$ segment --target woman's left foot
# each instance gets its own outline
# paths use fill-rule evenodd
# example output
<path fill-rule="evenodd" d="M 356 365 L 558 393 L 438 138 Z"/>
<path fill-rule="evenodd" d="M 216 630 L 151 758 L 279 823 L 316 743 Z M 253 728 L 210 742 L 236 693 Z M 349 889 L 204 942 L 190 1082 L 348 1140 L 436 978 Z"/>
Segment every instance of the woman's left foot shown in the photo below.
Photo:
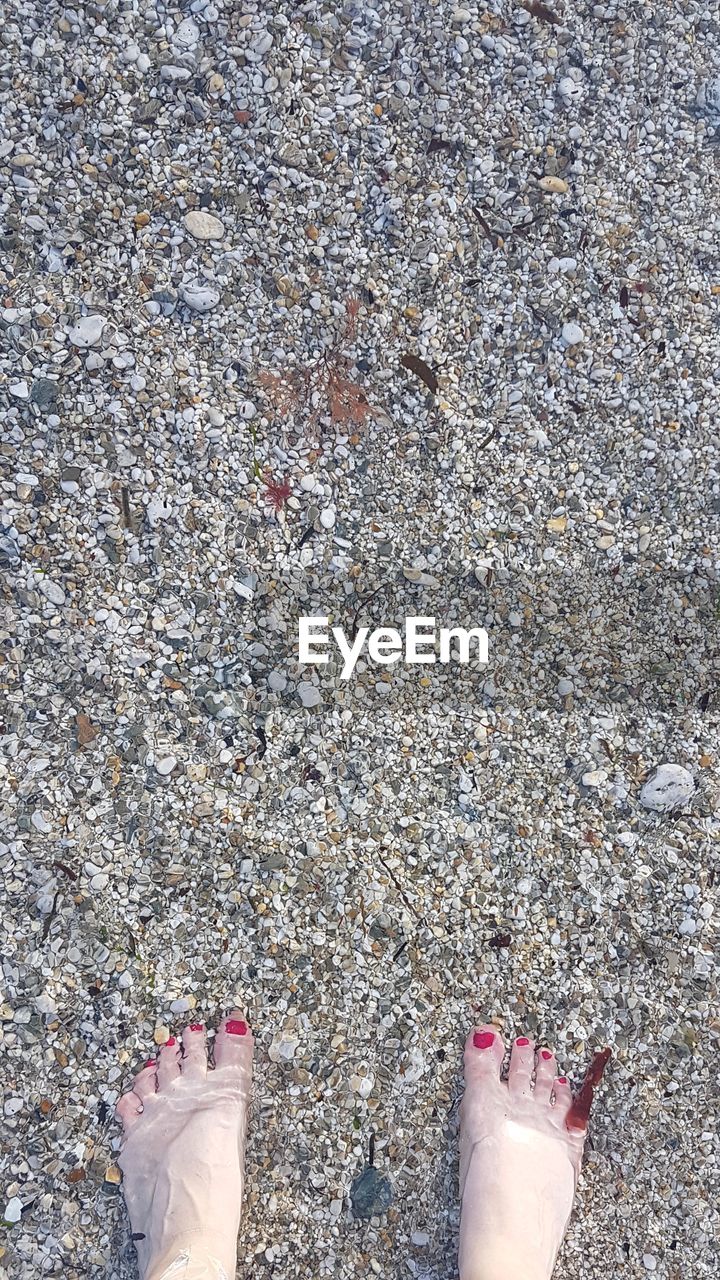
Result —
<path fill-rule="evenodd" d="M 171 1038 L 136 1077 L 131 1091 L 121 1096 L 116 1110 L 124 1125 L 125 1137 L 119 1161 L 123 1174 L 123 1187 L 143 1280 L 157 1280 L 188 1263 L 182 1274 L 200 1274 L 224 1279 L 235 1275 L 237 1238 L 242 1205 L 246 1119 L 252 1072 L 253 1036 L 241 1012 L 234 1010 L 221 1024 L 214 1041 L 214 1069 L 208 1066 L 205 1026 L 193 1023 L 183 1031 L 182 1045 Z"/>
<path fill-rule="evenodd" d="M 461 1108 L 460 1153 L 460 1193 L 462 1202 L 459 1265 L 461 1280 L 549 1280 L 569 1220 L 582 1157 L 593 1090 L 610 1055 L 608 1049 L 597 1055 L 575 1100 L 566 1078 L 558 1076 L 554 1054 L 547 1048 L 536 1049 L 529 1037 L 519 1036 L 512 1045 L 507 1082 L 500 1077 L 505 1049 L 497 1029 L 487 1024 L 472 1031 L 465 1048 L 465 1092 Z"/>

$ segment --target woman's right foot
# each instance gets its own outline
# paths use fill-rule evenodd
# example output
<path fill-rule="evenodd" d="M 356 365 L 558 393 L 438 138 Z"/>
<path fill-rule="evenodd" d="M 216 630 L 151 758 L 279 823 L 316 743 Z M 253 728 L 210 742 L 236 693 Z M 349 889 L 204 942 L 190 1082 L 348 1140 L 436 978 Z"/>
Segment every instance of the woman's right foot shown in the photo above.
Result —
<path fill-rule="evenodd" d="M 496 1029 L 488 1025 L 476 1028 L 467 1039 L 465 1054 L 465 1092 L 461 1108 L 460 1151 L 460 1192 L 462 1204 L 459 1260 L 460 1280 L 549 1280 L 569 1219 L 580 1169 L 593 1086 L 599 1079 L 610 1052 L 598 1055 L 575 1102 L 566 1078 L 557 1076 L 554 1054 L 546 1048 L 536 1051 L 529 1038 L 521 1036 L 513 1043 L 507 1082 L 500 1079 L 505 1046 Z"/>
<path fill-rule="evenodd" d="M 242 1013 L 236 1010 L 223 1020 L 214 1041 L 214 1069 L 209 1068 L 204 1025 L 192 1024 L 183 1031 L 182 1047 L 172 1038 L 160 1049 L 158 1057 L 136 1075 L 132 1090 L 121 1096 L 116 1109 L 126 1131 L 119 1163 L 123 1173 L 123 1187 L 143 1280 L 161 1280 L 165 1275 L 222 1280 L 235 1275 L 237 1238 L 242 1204 L 246 1118 L 252 1071 L 253 1037 Z"/>

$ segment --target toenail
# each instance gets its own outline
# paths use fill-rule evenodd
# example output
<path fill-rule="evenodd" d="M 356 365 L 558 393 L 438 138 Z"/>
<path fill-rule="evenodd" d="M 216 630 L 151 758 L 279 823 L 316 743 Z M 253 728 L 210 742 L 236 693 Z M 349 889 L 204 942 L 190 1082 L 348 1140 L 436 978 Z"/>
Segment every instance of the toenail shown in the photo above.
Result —
<path fill-rule="evenodd" d="M 176 1038 L 172 1036 L 167 1039 L 165 1043 L 165 1047 L 171 1047 L 175 1046 L 176 1042 Z"/>
<path fill-rule="evenodd" d="M 541 1055 L 542 1059 L 546 1061 L 551 1060 L 553 1056 L 551 1052 L 547 1050 L 542 1050 Z"/>
<path fill-rule="evenodd" d="M 145 1068 L 154 1068 L 158 1065 L 155 1059 L 150 1059 L 145 1064 Z"/>
<path fill-rule="evenodd" d="M 243 1020 L 229 1020 L 225 1025 L 225 1031 L 230 1034 L 243 1036 L 247 1034 L 247 1023 Z"/>
<path fill-rule="evenodd" d="M 516 1039 L 517 1046 L 522 1047 L 529 1045 L 529 1039 L 525 1037 L 520 1037 Z"/>
<path fill-rule="evenodd" d="M 557 1086 L 558 1085 L 567 1085 L 568 1082 L 566 1077 L 558 1077 L 556 1081 Z"/>
<path fill-rule="evenodd" d="M 188 1029 L 192 1032 L 199 1032 L 204 1030 L 204 1023 L 199 1023 L 197 1024 L 191 1024 Z"/>
<path fill-rule="evenodd" d="M 479 1049 L 486 1049 L 494 1042 L 494 1034 L 490 1032 L 475 1032 L 473 1039 L 473 1046 Z"/>

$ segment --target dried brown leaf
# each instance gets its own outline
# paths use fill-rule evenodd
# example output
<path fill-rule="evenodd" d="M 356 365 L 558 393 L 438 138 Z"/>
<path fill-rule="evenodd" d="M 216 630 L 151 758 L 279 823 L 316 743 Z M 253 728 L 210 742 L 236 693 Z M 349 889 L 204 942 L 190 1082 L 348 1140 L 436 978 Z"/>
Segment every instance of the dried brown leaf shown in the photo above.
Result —
<path fill-rule="evenodd" d="M 82 747 L 89 744 L 98 736 L 100 729 L 92 724 L 88 716 L 83 713 L 76 715 L 76 725 L 78 746 Z"/>
<path fill-rule="evenodd" d="M 427 363 L 419 357 L 411 353 L 405 353 L 401 359 L 401 364 L 411 371 L 425 383 L 434 395 L 438 387 L 438 380 L 436 375 Z"/>

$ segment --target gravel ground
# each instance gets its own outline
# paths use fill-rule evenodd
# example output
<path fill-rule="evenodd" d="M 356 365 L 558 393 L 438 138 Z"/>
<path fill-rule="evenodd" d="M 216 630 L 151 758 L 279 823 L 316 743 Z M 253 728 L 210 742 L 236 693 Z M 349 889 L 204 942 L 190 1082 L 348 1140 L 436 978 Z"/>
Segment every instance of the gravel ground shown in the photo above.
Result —
<path fill-rule="evenodd" d="M 248 1010 L 259 1041 L 242 1252 L 256 1277 L 455 1277 L 458 1066 L 466 1029 L 477 1016 L 553 1043 L 574 1080 L 599 1044 L 614 1053 L 558 1278 L 717 1276 L 717 1052 L 720 1035 L 712 914 L 720 821 L 718 669 L 720 482 L 718 406 L 720 23 L 716 4 L 469 3 L 194 3 L 181 9 L 138 0 L 76 6 L 9 0 L 2 40 L 0 175 L 0 477 L 0 699 L 4 1109 L 0 1275 L 129 1278 L 135 1273 L 117 1173 L 113 1103 L 149 1050 L 195 1013 L 210 1022 L 235 1001 Z M 421 613 L 489 629 L 490 665 L 358 665 L 353 677 L 297 663 L 297 618 L 318 613 L 375 627 Z M 371 1155 L 393 1190 L 389 1211 L 366 1222 L 354 1218 L 348 1191 Z M 669 762 L 675 790 L 663 807 L 652 779 Z"/>

